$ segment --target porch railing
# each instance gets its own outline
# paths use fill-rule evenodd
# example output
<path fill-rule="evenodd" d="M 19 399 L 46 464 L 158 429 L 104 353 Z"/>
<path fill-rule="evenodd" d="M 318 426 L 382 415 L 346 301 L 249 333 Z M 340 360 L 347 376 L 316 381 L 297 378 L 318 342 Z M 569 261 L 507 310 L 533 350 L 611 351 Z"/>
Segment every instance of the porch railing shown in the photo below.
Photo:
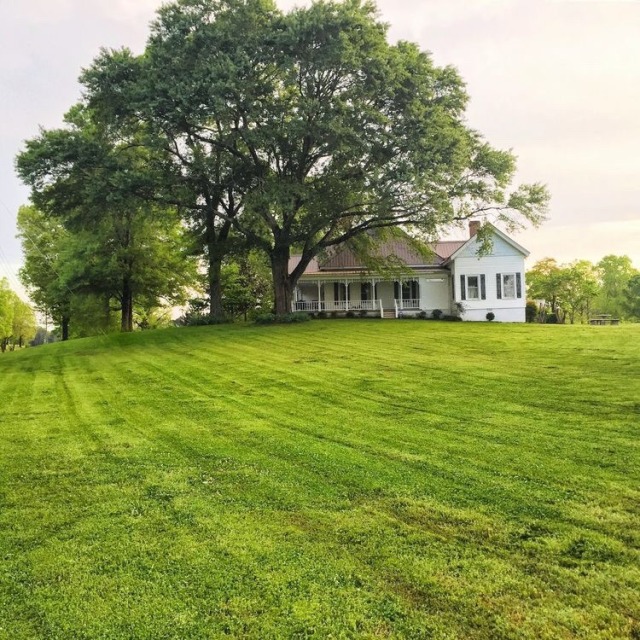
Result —
<path fill-rule="evenodd" d="M 396 306 L 400 309 L 420 309 L 420 299 L 401 299 L 403 300 L 395 299 Z"/>
<path fill-rule="evenodd" d="M 295 301 L 293 305 L 294 311 L 306 311 L 310 312 L 323 311 L 347 311 L 351 310 L 356 311 L 378 311 L 381 306 L 381 301 L 377 300 L 355 301 L 339 301 L 332 300 L 328 301 Z"/>
<path fill-rule="evenodd" d="M 294 304 L 294 311 L 307 311 L 312 312 L 321 310 L 321 301 L 295 301 Z"/>

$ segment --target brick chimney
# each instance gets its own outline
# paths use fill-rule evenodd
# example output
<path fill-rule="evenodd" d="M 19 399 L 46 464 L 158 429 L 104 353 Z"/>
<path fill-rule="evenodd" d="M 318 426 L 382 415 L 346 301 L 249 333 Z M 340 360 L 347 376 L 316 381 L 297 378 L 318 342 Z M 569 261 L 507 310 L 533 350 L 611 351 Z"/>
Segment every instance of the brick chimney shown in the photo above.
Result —
<path fill-rule="evenodd" d="M 475 220 L 470 220 L 469 223 L 469 236 L 470 238 L 474 237 L 477 233 L 481 225 L 481 221 Z"/>

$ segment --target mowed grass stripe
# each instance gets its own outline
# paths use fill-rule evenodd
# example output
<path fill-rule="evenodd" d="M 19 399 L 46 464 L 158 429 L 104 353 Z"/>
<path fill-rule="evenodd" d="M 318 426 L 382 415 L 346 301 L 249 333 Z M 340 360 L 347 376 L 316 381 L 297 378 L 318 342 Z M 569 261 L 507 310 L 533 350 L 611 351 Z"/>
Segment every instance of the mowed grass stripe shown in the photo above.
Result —
<path fill-rule="evenodd" d="M 50 429 L 51 408 L 38 413 L 0 410 L 0 418 L 18 428 L 0 431 L 3 460 L 14 496 L 2 522 L 24 522 L 4 537 L 0 597 L 10 605 L 0 637 L 156 638 L 249 637 L 388 637 L 487 638 L 628 637 L 637 624 L 638 542 L 637 386 L 632 375 L 638 373 L 637 327 L 605 332 L 579 327 L 519 327 L 408 322 L 324 322 L 292 327 L 219 327 L 114 337 L 47 347 L 0 360 L 1 374 L 11 367 L 15 393 L 31 410 L 38 387 L 55 388 L 60 425 Z M 43 473 L 23 474 L 27 458 L 41 462 Z M 14 430 L 24 441 L 6 447 Z"/>

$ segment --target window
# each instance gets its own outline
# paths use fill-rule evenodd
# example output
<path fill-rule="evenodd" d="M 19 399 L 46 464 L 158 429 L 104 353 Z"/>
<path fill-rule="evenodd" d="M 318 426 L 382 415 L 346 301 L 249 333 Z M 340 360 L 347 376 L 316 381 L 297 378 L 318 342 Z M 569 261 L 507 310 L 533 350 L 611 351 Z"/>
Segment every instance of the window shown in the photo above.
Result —
<path fill-rule="evenodd" d="M 335 282 L 334 285 L 334 301 L 337 302 L 346 300 L 346 285 L 343 283 L 339 283 Z"/>
<path fill-rule="evenodd" d="M 368 301 L 373 298 L 372 293 L 372 286 L 370 282 L 361 283 L 361 301 Z"/>
<path fill-rule="evenodd" d="M 411 280 L 409 281 L 404 281 L 400 283 L 396 281 L 394 284 L 394 297 L 399 300 L 401 292 L 402 300 L 415 300 L 419 299 L 419 284 L 417 280 Z"/>
<path fill-rule="evenodd" d="M 486 282 L 484 273 L 477 275 L 460 275 L 461 300 L 486 300 Z"/>
<path fill-rule="evenodd" d="M 511 299 L 522 298 L 522 284 L 521 273 L 507 273 L 503 274 L 499 273 L 496 276 L 496 291 L 498 299 Z"/>
<path fill-rule="evenodd" d="M 467 276 L 467 299 L 472 300 L 476 300 L 480 299 L 480 280 L 479 276 Z"/>

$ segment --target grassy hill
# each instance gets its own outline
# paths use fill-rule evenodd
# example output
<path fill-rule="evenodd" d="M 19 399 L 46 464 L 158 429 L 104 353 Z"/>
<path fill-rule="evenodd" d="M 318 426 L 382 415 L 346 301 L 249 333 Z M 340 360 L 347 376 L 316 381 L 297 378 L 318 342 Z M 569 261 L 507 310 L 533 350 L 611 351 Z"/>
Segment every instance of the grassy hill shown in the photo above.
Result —
<path fill-rule="evenodd" d="M 77 341 L 7 354 L 0 359 L 0 639 L 322 638 L 640 638 L 640 326 L 569 327 L 346 320 L 313 322 L 297 326 L 193 328 Z"/>

